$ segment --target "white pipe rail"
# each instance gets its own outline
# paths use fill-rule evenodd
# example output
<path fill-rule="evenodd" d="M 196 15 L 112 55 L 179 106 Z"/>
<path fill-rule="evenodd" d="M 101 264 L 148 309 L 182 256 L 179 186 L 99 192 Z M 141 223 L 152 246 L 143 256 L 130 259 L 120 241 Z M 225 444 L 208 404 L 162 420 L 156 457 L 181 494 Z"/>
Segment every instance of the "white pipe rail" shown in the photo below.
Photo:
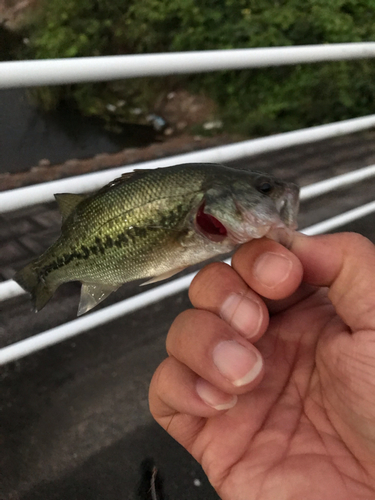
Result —
<path fill-rule="evenodd" d="M 245 157 L 289 147 L 313 142 L 364 130 L 375 126 L 375 115 L 346 120 L 339 122 L 307 128 L 291 132 L 278 134 L 271 136 L 208 149 L 136 164 L 77 176 L 7 191 L 0 193 L 0 214 L 40 203 L 53 201 L 55 193 L 63 192 L 82 193 L 96 190 L 117 177 L 136 168 L 147 169 L 165 167 L 181 163 L 200 162 L 212 162 L 225 163 Z"/>
<path fill-rule="evenodd" d="M 300 200 L 305 201 L 318 196 L 325 194 L 334 190 L 348 186 L 354 183 L 360 182 L 375 176 L 375 164 L 369 166 L 321 181 L 301 188 L 300 195 Z"/>
<path fill-rule="evenodd" d="M 197 273 L 194 272 L 168 283 L 159 286 L 110 306 L 33 336 L 0 349 L 0 366 L 19 359 L 35 352 L 63 341 L 91 329 L 128 314 L 180 292 L 186 290 Z M 301 232 L 307 235 L 314 235 L 335 229 L 360 218 L 375 212 L 375 201 L 362 206 L 304 229 Z M 231 264 L 228 259 L 226 263 Z"/>
<path fill-rule="evenodd" d="M 313 225 L 301 231 L 305 234 L 310 236 L 324 233 L 345 225 L 371 214 L 375 212 L 375 200 L 366 204 L 343 213 L 339 215 Z"/>
<path fill-rule="evenodd" d="M 163 299 L 187 289 L 196 273 L 192 273 L 186 276 L 144 292 L 120 302 L 51 329 L 0 349 L 0 365 L 19 359 L 32 353 L 50 346 L 125 315 L 150 305 Z"/>
<path fill-rule="evenodd" d="M 305 201 L 343 187 L 354 184 L 375 176 L 375 165 L 371 165 L 366 167 L 350 172 L 322 181 L 317 182 L 301 188 L 300 195 L 301 201 Z M 0 302 L 26 293 L 14 280 L 8 280 L 4 282 L 0 282 Z"/>
<path fill-rule="evenodd" d="M 18 285 L 14 280 L 11 279 L 3 282 L 0 282 L 0 301 L 4 301 L 15 297 L 23 294 L 27 293 L 23 288 Z"/>
<path fill-rule="evenodd" d="M 67 84 L 83 82 L 104 81 L 129 78 L 205 72 L 286 65 L 327 61 L 370 58 L 375 57 L 375 42 L 351 43 L 264 48 L 223 50 L 184 52 L 132 55 L 91 57 L 25 61 L 0 62 L 0 88 L 24 87 Z"/>

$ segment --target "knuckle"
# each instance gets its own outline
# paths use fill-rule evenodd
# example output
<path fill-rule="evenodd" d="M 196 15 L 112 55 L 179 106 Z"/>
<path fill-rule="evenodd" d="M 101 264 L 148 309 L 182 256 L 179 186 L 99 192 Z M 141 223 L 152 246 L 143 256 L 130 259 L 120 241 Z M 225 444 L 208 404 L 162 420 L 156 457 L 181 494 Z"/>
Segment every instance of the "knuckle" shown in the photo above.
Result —
<path fill-rule="evenodd" d="M 246 271 L 249 267 L 253 258 L 264 250 L 264 242 L 261 240 L 254 240 L 244 244 L 239 247 L 239 248 L 234 254 L 232 258 L 232 266 L 237 270 L 241 270 Z"/>
<path fill-rule="evenodd" d="M 201 316 L 200 311 L 193 309 L 187 309 L 178 315 L 173 322 L 169 330 L 166 341 L 166 347 L 168 355 L 173 355 L 180 347 L 183 341 L 184 332 L 189 332 L 192 328 L 193 330 L 195 325 L 201 321 Z"/>
<path fill-rule="evenodd" d="M 163 381 L 162 377 L 165 372 L 165 368 L 167 359 L 162 362 L 157 368 L 152 378 L 149 389 L 149 408 L 152 415 L 156 420 L 158 416 L 158 410 L 157 412 L 158 405 L 158 401 L 162 400 L 162 394 L 161 388 Z"/>
<path fill-rule="evenodd" d="M 364 236 L 358 233 L 352 232 L 348 232 L 346 233 L 342 233 L 341 236 L 343 237 L 345 246 L 347 248 L 353 248 L 353 247 L 366 251 L 370 249 L 373 251 L 374 247 L 373 243 L 368 239 Z"/>
<path fill-rule="evenodd" d="M 224 263 L 220 262 L 215 262 L 209 264 L 202 269 L 193 280 L 189 288 L 189 297 L 192 302 L 200 301 L 203 298 L 208 294 L 214 283 L 218 280 L 218 276 L 220 276 L 220 281 L 225 278 L 233 272 L 230 266 Z"/>
<path fill-rule="evenodd" d="M 174 320 L 171 326 L 167 337 L 167 340 L 169 335 L 173 335 L 176 332 L 182 330 L 186 328 L 186 326 L 195 321 L 195 317 L 198 311 L 194 309 L 186 309 L 177 316 Z"/>
<path fill-rule="evenodd" d="M 166 358 L 159 366 L 155 374 L 155 394 L 159 400 L 163 400 L 165 392 L 165 387 L 170 375 L 170 360 L 173 358 Z"/>
<path fill-rule="evenodd" d="M 349 259 L 353 257 L 357 258 L 360 256 L 367 256 L 370 258 L 374 258 L 374 244 L 367 238 L 359 233 L 351 232 L 344 232 L 333 234 L 316 236 L 327 244 L 333 244 L 342 252 L 342 256 L 346 256 Z"/>

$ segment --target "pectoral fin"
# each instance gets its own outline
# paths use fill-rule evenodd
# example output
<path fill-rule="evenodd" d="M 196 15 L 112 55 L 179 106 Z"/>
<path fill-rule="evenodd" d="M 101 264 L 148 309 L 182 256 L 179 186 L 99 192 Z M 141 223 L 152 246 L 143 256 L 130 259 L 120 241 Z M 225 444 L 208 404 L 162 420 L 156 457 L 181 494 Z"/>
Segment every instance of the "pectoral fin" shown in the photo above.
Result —
<path fill-rule="evenodd" d="M 181 268 L 176 268 L 174 269 L 161 274 L 161 275 L 156 276 L 145 282 L 139 285 L 142 286 L 158 282 L 169 278 L 186 268 L 184 267 L 179 267 Z"/>
<path fill-rule="evenodd" d="M 111 294 L 114 291 L 118 289 L 120 285 L 112 285 L 94 284 L 82 283 L 81 293 L 77 316 L 81 316 L 83 314 L 87 312 Z"/>

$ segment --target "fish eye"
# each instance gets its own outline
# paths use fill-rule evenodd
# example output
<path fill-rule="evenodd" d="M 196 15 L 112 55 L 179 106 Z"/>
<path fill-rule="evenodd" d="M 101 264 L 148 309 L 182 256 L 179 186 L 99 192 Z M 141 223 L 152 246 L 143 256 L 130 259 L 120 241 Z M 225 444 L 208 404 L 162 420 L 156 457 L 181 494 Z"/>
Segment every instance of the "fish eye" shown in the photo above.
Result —
<path fill-rule="evenodd" d="M 257 182 L 256 186 L 255 186 L 258 191 L 263 194 L 269 194 L 271 193 L 273 189 L 273 186 L 272 182 L 268 179 L 264 178 L 260 178 Z"/>

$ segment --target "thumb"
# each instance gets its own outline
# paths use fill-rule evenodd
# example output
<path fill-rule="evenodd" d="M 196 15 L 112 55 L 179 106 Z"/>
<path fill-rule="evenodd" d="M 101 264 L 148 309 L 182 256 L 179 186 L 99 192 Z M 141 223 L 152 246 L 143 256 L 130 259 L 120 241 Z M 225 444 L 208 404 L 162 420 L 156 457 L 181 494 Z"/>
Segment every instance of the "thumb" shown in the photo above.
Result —
<path fill-rule="evenodd" d="M 367 238 L 355 233 L 342 233 L 310 237 L 298 233 L 293 242 L 291 250 L 300 260 L 304 269 L 304 281 L 313 285 L 329 287 L 329 297 L 341 319 L 351 328 L 352 332 L 367 329 L 375 329 L 375 247 Z"/>

